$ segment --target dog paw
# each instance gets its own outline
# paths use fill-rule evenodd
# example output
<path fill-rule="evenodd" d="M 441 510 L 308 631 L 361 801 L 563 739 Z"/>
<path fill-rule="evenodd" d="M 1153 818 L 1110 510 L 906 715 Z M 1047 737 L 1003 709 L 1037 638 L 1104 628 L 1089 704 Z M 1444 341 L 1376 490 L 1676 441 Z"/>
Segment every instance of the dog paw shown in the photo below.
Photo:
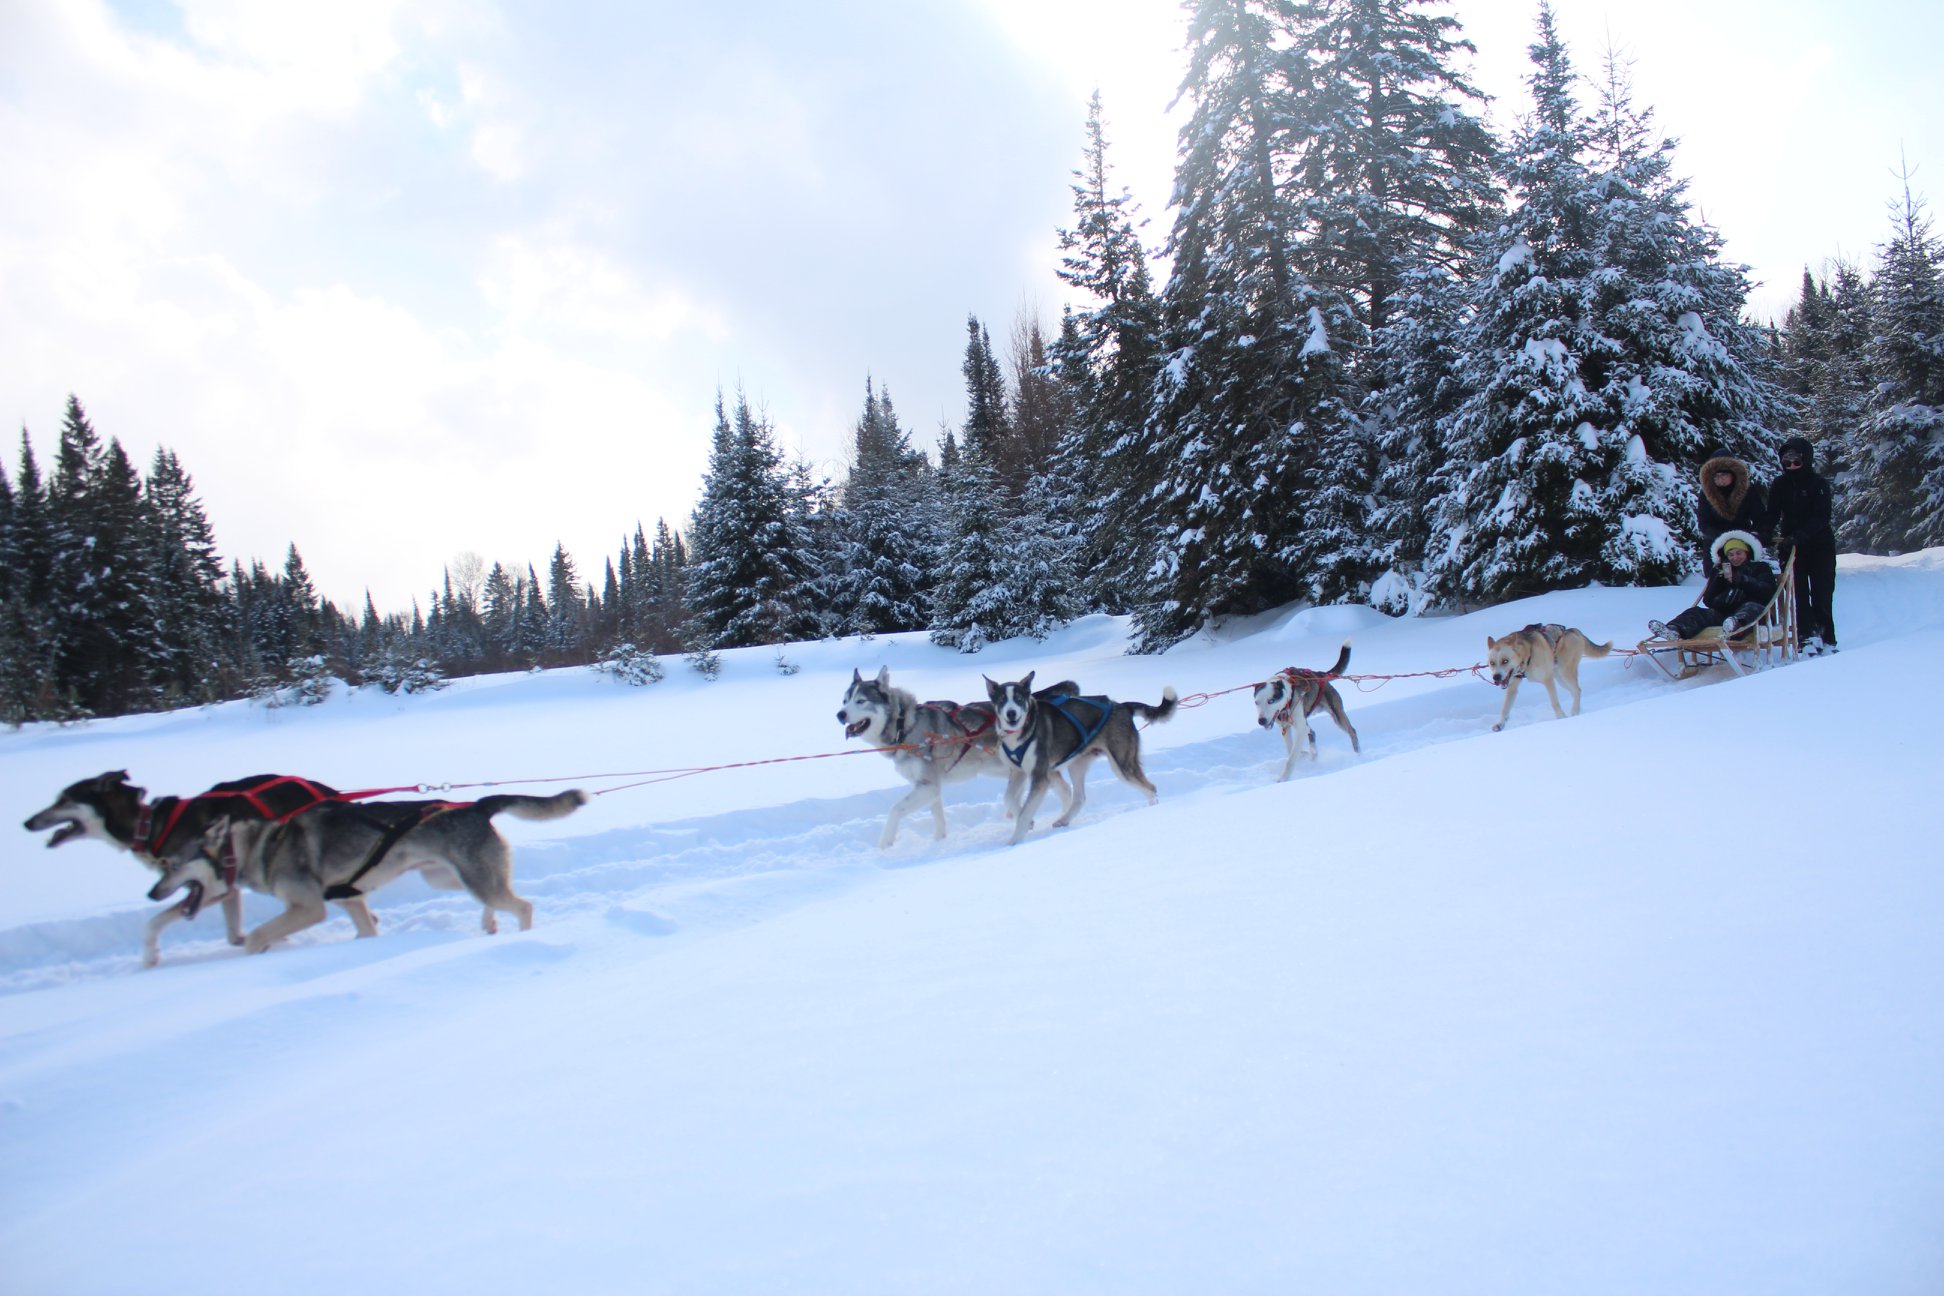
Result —
<path fill-rule="evenodd" d="M 1499 723 L 1495 723 L 1492 727 L 1492 732 L 1500 732 L 1503 728 L 1503 722 Z"/>

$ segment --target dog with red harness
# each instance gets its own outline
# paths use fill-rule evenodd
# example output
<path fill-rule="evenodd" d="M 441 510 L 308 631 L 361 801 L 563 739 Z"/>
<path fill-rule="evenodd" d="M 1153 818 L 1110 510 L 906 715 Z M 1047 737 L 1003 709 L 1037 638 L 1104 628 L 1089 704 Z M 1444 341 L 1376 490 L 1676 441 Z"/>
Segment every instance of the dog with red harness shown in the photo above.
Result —
<path fill-rule="evenodd" d="M 1346 672 L 1351 656 L 1351 644 L 1346 640 L 1334 665 L 1324 672 L 1289 666 L 1254 688 L 1253 696 L 1260 728 L 1279 728 L 1286 750 L 1286 760 L 1277 781 L 1289 779 L 1300 748 L 1296 736 L 1300 726 L 1312 760 L 1318 759 L 1316 736 L 1308 718 L 1322 708 L 1349 737 L 1355 752 L 1360 752 L 1359 736 L 1348 718 L 1340 695 L 1332 682 Z"/>
<path fill-rule="evenodd" d="M 162 874 L 175 861 L 202 851 L 205 834 L 217 820 L 280 821 L 341 795 L 335 788 L 300 776 L 264 774 L 217 784 L 205 792 L 188 797 L 165 796 L 149 801 L 145 788 L 130 784 L 127 770 L 111 771 L 69 785 L 52 804 L 24 821 L 28 832 L 55 830 L 46 843 L 50 848 L 78 840 L 94 840 L 133 855 L 142 864 Z M 171 924 L 196 917 L 207 897 L 200 885 L 150 919 L 145 932 L 143 963 L 152 967 L 159 959 L 159 934 Z M 220 894 L 228 941 L 233 945 L 244 944 L 240 889 L 226 886 Z M 361 895 L 340 903 L 362 936 L 376 934 L 376 923 Z"/>

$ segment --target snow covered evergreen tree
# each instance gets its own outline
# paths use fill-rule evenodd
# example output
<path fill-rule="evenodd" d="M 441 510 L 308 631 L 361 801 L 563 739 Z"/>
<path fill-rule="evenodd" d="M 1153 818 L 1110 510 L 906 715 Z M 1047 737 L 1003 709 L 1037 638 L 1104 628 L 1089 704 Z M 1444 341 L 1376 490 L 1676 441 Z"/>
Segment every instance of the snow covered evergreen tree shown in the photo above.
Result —
<path fill-rule="evenodd" d="M 1840 537 L 1842 543 L 1874 552 L 1901 552 L 1944 543 L 1944 245 L 1935 234 L 1921 200 L 1911 194 L 1906 173 L 1901 203 L 1893 209 L 1893 235 L 1883 247 L 1871 294 L 1873 328 L 1866 354 L 1873 384 L 1863 420 L 1853 440 L 1850 515 Z"/>
<path fill-rule="evenodd" d="M 828 580 L 830 608 L 837 634 L 874 634 L 916 629 L 927 624 L 940 535 L 932 473 L 898 421 L 888 390 L 879 390 L 868 377 L 864 405 L 853 433 L 850 472 L 842 488 L 835 528 L 838 537 L 836 560 Z"/>
<path fill-rule="evenodd" d="M 801 509 L 793 498 L 768 422 L 755 414 L 739 391 L 733 423 L 719 395 L 711 464 L 690 532 L 689 601 L 702 644 L 716 648 L 778 643 L 816 636 L 819 628 L 812 601 L 815 575 Z"/>
<path fill-rule="evenodd" d="M 1869 286 L 1861 270 L 1852 263 L 1838 262 L 1820 283 L 1808 269 L 1804 271 L 1800 298 L 1784 319 L 1782 345 L 1781 380 L 1796 402 L 1798 429 L 1815 445 L 1817 470 L 1833 484 L 1838 532 L 1849 525 L 1857 493 L 1850 488 L 1852 440 L 1863 421 L 1870 390 L 1867 349 L 1872 330 Z"/>
<path fill-rule="evenodd" d="M 1003 482 L 981 452 L 969 448 L 961 451 L 944 484 L 952 525 L 932 606 L 931 640 L 970 654 L 994 641 L 1020 636 L 1044 638 L 1076 615 L 1071 543 L 1054 532 L 1040 513 L 1013 504 Z"/>
<path fill-rule="evenodd" d="M 1510 146 L 1508 173 L 1517 202 L 1498 231 L 1482 240 L 1458 371 L 1466 399 L 1445 426 L 1450 455 L 1442 477 L 1427 559 L 1428 576 L 1442 599 L 1485 603 L 1589 582 L 1662 583 L 1678 578 L 1692 563 L 1692 471 L 1707 446 L 1721 446 L 1761 464 L 1782 403 L 1760 369 L 1761 338 L 1738 318 L 1747 284 L 1741 267 L 1720 264 L 1718 236 L 1690 218 L 1667 142 L 1650 143 L 1646 115 L 1634 112 L 1623 79 L 1611 66 L 1602 112 L 1589 118 L 1576 101 L 1572 66 L 1548 5 L 1541 5 L 1530 80 L 1535 109 Z"/>
<path fill-rule="evenodd" d="M 1145 498 L 1160 469 L 1148 459 L 1144 427 L 1161 347 L 1161 307 L 1152 287 L 1146 253 L 1138 233 L 1138 209 L 1127 189 L 1112 185 L 1100 96 L 1097 90 L 1090 101 L 1082 166 L 1074 172 L 1074 224 L 1060 231 L 1062 281 L 1091 295 L 1096 305 L 1067 312 L 1051 355 L 1072 403 L 1066 433 L 1055 451 L 1052 479 L 1067 484 L 1060 506 L 1082 535 L 1081 582 L 1091 605 L 1115 612 L 1127 611 L 1143 597 L 1143 576 L 1152 565 L 1152 531 Z"/>
<path fill-rule="evenodd" d="M 191 480 L 172 451 L 158 447 L 144 486 L 146 535 L 142 543 L 153 557 L 156 678 L 164 701 L 211 702 L 222 696 L 217 665 L 226 636 L 230 607 L 223 588 L 224 567 L 216 549 L 213 531 Z"/>
<path fill-rule="evenodd" d="M 1293 261 L 1293 232 L 1302 221 L 1295 193 L 1278 183 L 1291 115 L 1287 89 L 1304 56 L 1285 47 L 1287 7 L 1240 0 L 1201 0 L 1190 14 L 1190 68 L 1183 87 L 1196 103 L 1183 134 L 1173 202 L 1178 211 L 1170 246 L 1175 266 L 1164 299 L 1165 344 L 1149 422 L 1149 459 L 1159 470 L 1147 497 L 1160 532 L 1159 556 L 1149 574 L 1150 600 L 1136 612 L 1139 649 L 1152 651 L 1178 641 L 1211 617 L 1248 612 L 1339 587 L 1359 560 L 1315 570 L 1316 546 L 1300 541 L 1310 485 L 1341 466 L 1316 461 L 1352 434 L 1340 422 L 1351 415 L 1336 349 L 1357 346 L 1360 326 L 1346 303 L 1317 290 Z"/>

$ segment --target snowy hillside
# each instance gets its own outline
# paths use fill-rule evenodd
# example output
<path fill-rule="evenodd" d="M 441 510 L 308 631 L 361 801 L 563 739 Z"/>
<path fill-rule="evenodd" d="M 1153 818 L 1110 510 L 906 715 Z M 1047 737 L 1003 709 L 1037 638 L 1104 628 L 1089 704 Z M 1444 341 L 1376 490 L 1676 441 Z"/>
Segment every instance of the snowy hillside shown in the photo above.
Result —
<path fill-rule="evenodd" d="M 1236 692 L 1144 731 L 1156 808 L 1097 768 L 1080 822 L 1006 848 L 996 780 L 950 788 L 947 841 L 919 814 L 888 852 L 873 843 L 901 784 L 878 754 L 744 766 L 638 786 L 640 774 L 845 750 L 835 711 L 852 670 L 883 667 L 923 697 L 978 695 L 979 675 L 1061 677 L 1134 701 L 1231 690 L 1286 664 L 1325 667 L 1348 636 L 1354 673 L 1405 674 L 1479 662 L 1485 634 L 1556 619 L 1628 646 L 1693 590 L 1585 590 L 1461 617 L 1398 622 L 1344 607 L 1268 616 L 1155 657 L 1124 656 L 1126 624 L 1103 618 L 965 658 L 910 637 L 792 646 L 787 677 L 770 649 L 731 653 L 713 684 L 677 665 L 663 683 L 632 690 L 584 671 L 482 678 L 418 699 L 364 695 L 276 713 L 245 705 L 0 735 L 0 808 L 16 826 L 70 781 L 120 767 L 158 795 L 270 769 L 351 786 L 579 777 L 602 796 L 560 823 L 505 821 L 535 929 L 481 936 L 474 903 L 407 879 L 375 897 L 383 934 L 358 942 L 341 916 L 258 958 L 225 946 L 216 914 L 170 929 L 157 970 L 137 966 L 149 876 L 127 856 L 7 829 L 0 852 L 0 1291 L 71 1296 L 145 1291 L 711 1293 L 1937 1293 L 1944 1285 L 1944 871 L 1937 866 L 1944 550 L 1895 560 L 1844 558 L 1836 605 L 1844 652 L 1737 681 L 1721 673 L 1675 686 L 1621 656 L 1585 665 L 1585 714 L 1559 722 L 1529 685 L 1505 733 L 1489 733 L 1502 695 L 1469 674 L 1344 690 L 1364 751 L 1321 723 L 1321 760 L 1276 785 L 1283 750 Z M 251 896 L 252 925 L 280 907 Z"/>

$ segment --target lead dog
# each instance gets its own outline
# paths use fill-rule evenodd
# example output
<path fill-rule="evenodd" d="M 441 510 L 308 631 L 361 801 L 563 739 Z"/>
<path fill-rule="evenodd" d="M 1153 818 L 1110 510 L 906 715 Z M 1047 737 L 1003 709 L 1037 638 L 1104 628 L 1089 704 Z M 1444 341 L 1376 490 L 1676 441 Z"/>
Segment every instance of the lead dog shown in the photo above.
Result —
<path fill-rule="evenodd" d="M 218 897 L 239 886 L 276 896 L 287 909 L 246 934 L 244 949 L 259 954 L 273 942 L 316 924 L 326 916 L 326 901 L 361 897 L 410 870 L 422 870 L 433 885 L 449 887 L 454 880 L 484 906 L 483 930 L 497 932 L 496 910 L 514 915 L 523 931 L 532 927 L 532 904 L 511 890 L 512 848 L 490 822 L 500 812 L 531 820 L 558 820 L 586 803 L 586 793 L 574 789 L 548 797 L 497 795 L 466 803 L 431 801 L 326 802 L 278 825 L 256 820 L 217 820 L 206 832 L 202 849 L 170 864 L 149 895 L 158 901 L 187 886 Z"/>
<path fill-rule="evenodd" d="M 1178 703 L 1174 688 L 1166 687 L 1159 705 L 1115 701 L 1102 695 L 1079 697 L 1060 689 L 1032 690 L 1032 671 L 1021 680 L 1004 684 L 984 679 L 995 714 L 1000 753 L 1026 776 L 1027 792 L 1015 815 L 1011 844 L 1017 844 L 1031 828 L 1035 812 L 1061 767 L 1071 765 L 1072 794 L 1054 827 L 1066 826 L 1083 805 L 1086 770 L 1095 758 L 1105 754 L 1118 777 L 1141 791 L 1152 805 L 1158 792 L 1142 771 L 1136 717 L 1158 722 L 1172 717 Z"/>
<path fill-rule="evenodd" d="M 204 793 L 185 798 L 166 796 L 148 801 L 145 788 L 131 785 L 126 770 L 112 771 L 71 784 L 46 808 L 24 821 L 29 832 L 57 829 L 45 844 L 50 848 L 88 838 L 125 852 L 160 875 L 176 859 L 199 851 L 208 828 L 221 818 L 273 817 L 339 794 L 335 788 L 295 776 L 259 775 L 217 784 Z M 169 925 L 196 917 L 206 898 L 202 887 L 193 887 L 182 901 L 158 912 L 149 919 L 144 933 L 143 964 L 152 968 L 159 960 L 159 936 Z M 244 944 L 240 891 L 226 888 L 221 896 L 227 939 L 232 946 Z M 361 895 L 340 902 L 361 936 L 376 934 L 376 923 Z"/>
<path fill-rule="evenodd" d="M 1488 657 L 1493 683 L 1504 687 L 1506 696 L 1494 732 L 1501 731 L 1516 697 L 1519 683 L 1530 676 L 1545 686 L 1556 718 L 1564 718 L 1554 681 L 1563 681 L 1572 695 L 1572 715 L 1580 714 L 1581 692 L 1577 670 L 1582 659 L 1606 657 L 1612 650 L 1612 642 L 1596 646 L 1578 629 L 1556 624 L 1532 624 L 1498 639 L 1487 637 Z"/>
<path fill-rule="evenodd" d="M 1009 818 L 1016 813 L 1021 782 L 1019 772 L 1000 755 L 993 708 L 987 703 L 919 702 L 914 694 L 891 684 L 887 666 L 869 681 L 855 671 L 837 715 L 847 738 L 862 737 L 872 746 L 886 748 L 898 774 L 912 784 L 910 792 L 893 806 L 879 840 L 880 849 L 893 844 L 901 819 L 928 800 L 932 808 L 935 840 L 947 836 L 942 786 L 984 774 L 1008 778 L 1005 809 Z M 1064 776 L 1058 781 L 1063 804 L 1069 803 L 1070 795 Z M 1057 687 L 1077 694 L 1078 685 L 1065 680 Z"/>
<path fill-rule="evenodd" d="M 1286 749 L 1286 761 L 1277 781 L 1288 780 L 1298 754 L 1297 728 L 1300 720 L 1312 761 L 1317 758 L 1316 736 L 1308 718 L 1320 708 L 1326 710 L 1338 727 L 1350 737 L 1355 752 L 1361 752 L 1358 734 L 1349 721 L 1340 695 L 1331 681 L 1346 672 L 1352 651 L 1346 640 L 1334 665 L 1323 672 L 1288 666 L 1264 683 L 1256 685 L 1253 695 L 1261 728 L 1279 727 Z"/>

